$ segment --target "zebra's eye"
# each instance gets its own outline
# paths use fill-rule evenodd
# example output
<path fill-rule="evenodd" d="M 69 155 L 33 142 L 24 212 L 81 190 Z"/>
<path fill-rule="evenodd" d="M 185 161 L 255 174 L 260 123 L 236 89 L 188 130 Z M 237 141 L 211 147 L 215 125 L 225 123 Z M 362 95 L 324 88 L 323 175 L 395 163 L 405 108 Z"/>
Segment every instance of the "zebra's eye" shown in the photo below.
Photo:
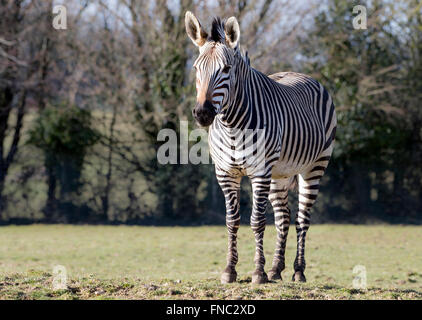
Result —
<path fill-rule="evenodd" d="M 230 71 L 231 67 L 231 65 L 226 65 L 222 70 L 223 73 L 228 73 Z"/>

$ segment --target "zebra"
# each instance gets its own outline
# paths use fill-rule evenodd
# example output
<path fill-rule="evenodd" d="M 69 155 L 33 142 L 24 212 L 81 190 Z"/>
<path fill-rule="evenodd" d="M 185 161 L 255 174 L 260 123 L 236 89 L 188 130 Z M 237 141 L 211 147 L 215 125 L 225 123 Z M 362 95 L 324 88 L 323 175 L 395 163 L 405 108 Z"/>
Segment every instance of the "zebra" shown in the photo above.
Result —
<path fill-rule="evenodd" d="M 321 84 L 309 76 L 292 72 L 282 72 L 267 76 L 251 67 L 248 56 L 240 50 L 239 40 L 240 32 L 239 24 L 235 16 L 222 21 L 219 17 L 213 18 L 210 36 L 204 29 L 194 14 L 189 11 L 185 13 L 185 25 L 188 36 L 199 49 L 199 55 L 193 65 L 196 72 L 196 104 L 192 112 L 196 121 L 200 126 L 209 127 L 208 140 L 211 156 L 215 165 L 216 178 L 224 194 L 226 207 L 226 224 L 228 232 L 228 241 L 227 264 L 221 275 L 221 283 L 235 282 L 237 277 L 236 266 L 238 261 L 237 242 L 237 233 L 240 224 L 239 201 L 241 177 L 249 176 L 252 185 L 253 205 L 250 222 L 255 238 L 256 249 L 254 258 L 255 270 L 252 274 L 252 283 L 258 284 L 281 279 L 281 273 L 285 268 L 285 254 L 286 242 L 290 224 L 290 210 L 288 206 L 288 189 L 298 188 L 298 211 L 295 223 L 297 236 L 297 250 L 292 281 L 305 282 L 305 240 L 310 224 L 310 211 L 318 195 L 320 180 L 324 174 L 332 154 L 337 122 L 332 98 Z M 233 157 L 230 150 L 243 147 L 241 142 L 235 140 L 235 131 L 256 129 L 264 131 L 264 141 L 258 145 L 265 146 L 265 155 L 261 162 L 261 170 L 250 170 L 246 161 Z M 266 223 L 266 207 L 268 199 L 274 209 L 277 242 L 271 269 L 267 275 L 264 269 L 265 263 L 263 240 Z"/>

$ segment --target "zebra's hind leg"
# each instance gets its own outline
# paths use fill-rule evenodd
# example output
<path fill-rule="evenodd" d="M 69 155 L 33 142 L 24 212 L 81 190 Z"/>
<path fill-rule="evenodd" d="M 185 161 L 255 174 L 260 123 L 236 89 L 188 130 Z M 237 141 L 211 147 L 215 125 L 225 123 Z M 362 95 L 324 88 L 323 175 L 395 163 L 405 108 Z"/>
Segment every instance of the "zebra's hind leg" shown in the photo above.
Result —
<path fill-rule="evenodd" d="M 325 169 L 329 162 L 324 158 L 321 162 L 317 162 L 309 172 L 303 174 L 299 174 L 298 179 L 299 194 L 298 196 L 299 208 L 296 220 L 297 244 L 297 252 L 294 267 L 295 273 L 293 274 L 292 281 L 306 282 L 306 278 L 304 272 L 306 266 L 305 257 L 305 241 L 307 232 L 310 226 L 310 211 L 316 200 L 319 190 L 319 182 L 324 173 Z"/>
<path fill-rule="evenodd" d="M 269 280 L 281 280 L 281 273 L 285 267 L 285 254 L 286 242 L 290 224 L 290 211 L 288 205 L 288 187 L 290 180 L 288 179 L 281 179 L 277 180 L 272 180 L 270 190 L 269 199 L 273 208 L 275 224 L 277 231 L 277 238 L 276 247 L 273 260 L 272 267 L 268 274 Z"/>
<path fill-rule="evenodd" d="M 221 276 L 221 283 L 231 283 L 236 281 L 237 275 L 235 268 L 238 261 L 237 242 L 237 233 L 240 223 L 239 205 L 240 185 L 241 177 L 231 177 L 217 172 L 217 179 L 225 197 L 226 209 L 226 224 L 228 232 L 228 242 L 227 265 Z"/>
<path fill-rule="evenodd" d="M 251 216 L 251 227 L 254 233 L 256 248 L 254 260 L 256 268 L 252 275 L 252 283 L 259 284 L 268 282 L 268 277 L 264 270 L 265 263 L 265 259 L 263 246 L 263 242 L 266 220 L 265 212 L 270 188 L 271 177 L 255 177 L 251 179 L 253 195 L 253 208 Z"/>

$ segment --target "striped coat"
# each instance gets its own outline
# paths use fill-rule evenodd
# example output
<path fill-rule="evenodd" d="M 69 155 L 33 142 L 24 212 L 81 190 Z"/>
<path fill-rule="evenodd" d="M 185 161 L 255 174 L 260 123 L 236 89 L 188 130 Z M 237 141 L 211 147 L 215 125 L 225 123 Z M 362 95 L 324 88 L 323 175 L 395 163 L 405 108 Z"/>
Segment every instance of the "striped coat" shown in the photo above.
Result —
<path fill-rule="evenodd" d="M 288 190 L 297 181 L 299 205 L 296 221 L 297 251 L 292 280 L 305 282 L 305 238 L 310 225 L 310 210 L 318 195 L 319 183 L 331 157 L 336 129 L 336 117 L 332 98 L 320 83 L 306 75 L 290 72 L 285 72 L 267 76 L 251 67 L 248 58 L 240 52 L 238 41 L 240 32 L 237 20 L 233 17 L 224 22 L 217 18 L 213 23 L 210 37 L 203 29 L 196 17 L 188 12 L 186 16 L 186 27 L 188 35 L 199 48 L 200 54 L 195 63 L 197 82 L 197 104 L 192 112 L 199 125 L 209 126 L 209 142 L 211 155 L 215 164 L 216 176 L 226 199 L 226 223 L 228 230 L 228 244 L 227 265 L 221 277 L 223 283 L 235 281 L 237 274 L 235 268 L 238 260 L 237 249 L 237 232 L 240 223 L 239 204 L 240 180 L 245 175 L 251 179 L 253 194 L 253 207 L 251 217 L 251 226 L 255 236 L 256 248 L 254 260 L 256 267 L 251 280 L 255 283 L 263 283 L 270 279 L 281 279 L 281 271 L 285 268 L 284 259 L 286 241 L 290 223 L 290 210 L 288 206 Z M 264 270 L 265 261 L 263 245 L 263 239 L 266 222 L 265 212 L 268 199 L 273 206 L 277 231 L 277 242 L 271 270 L 268 275 Z"/>

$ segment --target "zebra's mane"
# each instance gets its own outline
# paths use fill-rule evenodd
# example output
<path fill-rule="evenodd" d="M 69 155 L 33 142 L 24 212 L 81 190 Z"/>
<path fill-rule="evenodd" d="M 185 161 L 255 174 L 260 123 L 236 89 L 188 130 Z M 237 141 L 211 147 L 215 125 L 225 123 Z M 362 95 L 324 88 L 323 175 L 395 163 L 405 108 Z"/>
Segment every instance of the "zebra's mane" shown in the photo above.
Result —
<path fill-rule="evenodd" d="M 235 57 L 237 57 L 239 59 L 243 60 L 246 65 L 250 66 L 250 60 L 248 55 L 248 51 L 241 50 L 239 44 L 235 49 Z"/>
<path fill-rule="evenodd" d="M 224 29 L 225 21 L 221 20 L 221 18 L 219 17 L 214 17 L 211 28 L 211 35 L 209 36 L 209 40 L 212 41 L 223 43 L 225 43 L 225 33 Z"/>
<path fill-rule="evenodd" d="M 225 20 L 223 20 L 219 17 L 214 17 L 212 23 L 211 30 L 211 34 L 208 39 L 208 41 L 212 41 L 224 44 L 226 43 L 225 28 Z M 249 67 L 250 65 L 250 60 L 248 56 L 248 52 L 246 51 L 240 50 L 240 46 L 239 45 L 234 49 L 235 51 L 235 55 L 238 55 Z"/>
<path fill-rule="evenodd" d="M 245 51 L 243 55 L 241 52 L 241 56 L 246 64 L 249 66 L 250 66 L 250 60 L 248 55 L 248 51 L 246 51 L 246 53 Z"/>

